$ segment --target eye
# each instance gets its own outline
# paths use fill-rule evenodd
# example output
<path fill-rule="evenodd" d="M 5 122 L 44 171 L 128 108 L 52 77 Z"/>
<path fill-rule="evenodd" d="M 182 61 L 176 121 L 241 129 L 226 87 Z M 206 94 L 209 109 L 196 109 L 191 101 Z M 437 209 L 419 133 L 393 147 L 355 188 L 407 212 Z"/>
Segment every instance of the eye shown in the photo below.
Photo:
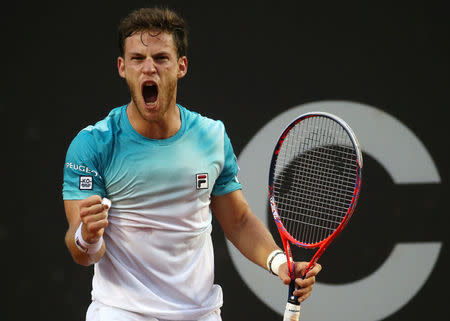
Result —
<path fill-rule="evenodd" d="M 156 61 L 160 62 L 164 62 L 169 60 L 169 56 L 167 55 L 158 55 L 160 56 L 156 56 L 155 59 Z"/>

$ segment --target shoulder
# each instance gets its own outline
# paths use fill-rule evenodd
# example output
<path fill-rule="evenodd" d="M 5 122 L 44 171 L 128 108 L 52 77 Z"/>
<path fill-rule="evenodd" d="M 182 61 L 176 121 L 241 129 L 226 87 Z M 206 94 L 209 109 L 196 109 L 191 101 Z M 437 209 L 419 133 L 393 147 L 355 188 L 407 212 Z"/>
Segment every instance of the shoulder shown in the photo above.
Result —
<path fill-rule="evenodd" d="M 110 112 L 105 118 L 99 121 L 94 125 L 90 125 L 81 130 L 78 134 L 84 137 L 90 137 L 98 139 L 104 139 L 108 137 L 113 135 L 118 129 L 120 120 L 124 106 L 123 106 L 112 109 Z"/>
<path fill-rule="evenodd" d="M 123 106 L 112 109 L 110 112 L 105 118 L 92 125 L 90 125 L 82 129 L 75 137 L 72 141 L 69 147 L 69 152 L 75 153 L 90 154 L 94 153 L 95 154 L 101 153 L 108 149 L 119 128 L 121 113 Z"/>
<path fill-rule="evenodd" d="M 105 118 L 99 121 L 93 125 L 90 125 L 82 129 L 76 136 L 73 141 L 73 143 L 90 144 L 103 144 L 110 140 L 112 136 L 114 136 L 118 129 L 120 121 L 122 110 L 125 107 L 123 106 L 112 109 L 110 112 Z"/>
<path fill-rule="evenodd" d="M 192 130 L 195 129 L 205 133 L 214 134 L 222 133 L 226 130 L 224 124 L 222 121 L 213 119 L 209 117 L 203 115 L 197 112 L 189 110 L 179 105 L 180 109 L 184 115 L 187 125 L 188 129 Z"/>

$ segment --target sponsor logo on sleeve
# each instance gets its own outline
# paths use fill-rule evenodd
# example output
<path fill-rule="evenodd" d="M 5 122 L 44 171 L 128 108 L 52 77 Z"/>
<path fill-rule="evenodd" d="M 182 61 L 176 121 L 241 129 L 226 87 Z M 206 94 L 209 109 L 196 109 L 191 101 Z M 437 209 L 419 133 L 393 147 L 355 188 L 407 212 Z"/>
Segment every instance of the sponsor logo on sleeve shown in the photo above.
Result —
<path fill-rule="evenodd" d="M 82 190 L 92 190 L 93 188 L 93 177 L 91 176 L 80 176 L 79 183 L 79 189 Z"/>
<path fill-rule="evenodd" d="M 86 166 L 82 165 L 74 164 L 71 162 L 67 162 L 65 166 L 67 168 L 73 169 L 73 170 L 81 172 L 87 174 L 91 174 L 96 177 L 101 177 L 98 173 L 97 171 L 93 170 Z"/>

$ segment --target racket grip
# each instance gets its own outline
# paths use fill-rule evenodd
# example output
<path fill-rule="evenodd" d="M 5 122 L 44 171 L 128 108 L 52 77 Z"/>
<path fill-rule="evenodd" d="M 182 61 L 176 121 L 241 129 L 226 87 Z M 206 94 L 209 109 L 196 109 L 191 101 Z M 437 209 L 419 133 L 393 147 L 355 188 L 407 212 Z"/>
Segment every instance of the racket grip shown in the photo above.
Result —
<path fill-rule="evenodd" d="M 293 292 L 294 292 L 296 288 L 295 281 L 296 280 L 292 280 L 289 285 L 288 302 L 294 305 L 300 305 L 300 303 L 298 301 L 298 297 L 294 296 Z"/>
<path fill-rule="evenodd" d="M 300 304 L 298 301 L 298 297 L 294 296 L 294 294 L 293 293 L 296 287 L 294 278 L 289 285 L 289 288 L 288 301 L 286 305 L 283 321 L 298 321 L 300 316 Z"/>
<path fill-rule="evenodd" d="M 300 304 L 295 304 L 288 302 L 286 305 L 285 313 L 284 314 L 283 321 L 299 321 L 300 315 Z"/>

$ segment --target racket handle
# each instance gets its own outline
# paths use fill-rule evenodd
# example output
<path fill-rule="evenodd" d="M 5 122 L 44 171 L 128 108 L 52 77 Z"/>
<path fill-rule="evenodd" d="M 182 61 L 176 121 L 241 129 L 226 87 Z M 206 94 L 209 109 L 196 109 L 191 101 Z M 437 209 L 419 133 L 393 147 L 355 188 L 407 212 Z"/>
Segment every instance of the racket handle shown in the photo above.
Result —
<path fill-rule="evenodd" d="M 300 304 L 295 304 L 288 302 L 286 305 L 283 321 L 299 321 L 300 315 Z"/>
<path fill-rule="evenodd" d="M 298 298 L 297 296 L 294 296 L 293 292 L 294 292 L 296 288 L 295 281 L 296 280 L 292 280 L 289 285 L 288 302 L 295 305 L 299 305 Z"/>
<path fill-rule="evenodd" d="M 300 316 L 300 304 L 298 301 L 298 297 L 294 296 L 294 294 L 293 293 L 296 287 L 295 282 L 296 281 L 292 280 L 289 286 L 289 292 L 288 301 L 286 305 L 283 321 L 298 321 Z"/>

